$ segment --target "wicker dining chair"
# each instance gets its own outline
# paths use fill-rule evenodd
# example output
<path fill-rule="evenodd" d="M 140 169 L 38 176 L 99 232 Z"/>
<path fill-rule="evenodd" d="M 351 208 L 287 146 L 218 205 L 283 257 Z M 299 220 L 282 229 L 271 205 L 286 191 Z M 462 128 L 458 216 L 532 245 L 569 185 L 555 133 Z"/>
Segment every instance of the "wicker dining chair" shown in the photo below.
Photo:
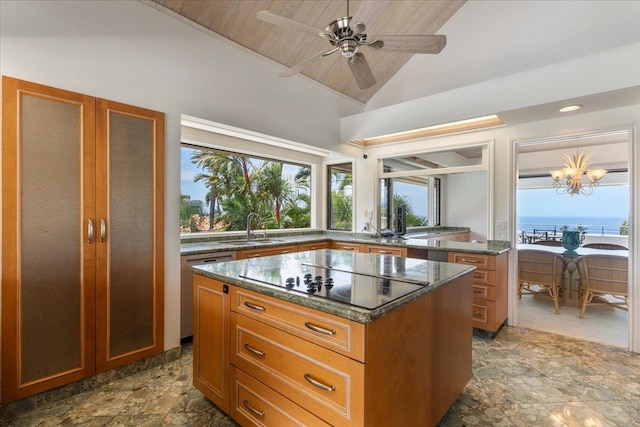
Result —
<path fill-rule="evenodd" d="M 565 261 L 561 255 L 551 252 L 539 250 L 524 250 L 518 250 L 518 272 L 519 280 L 518 297 L 521 298 L 523 294 L 538 294 L 552 299 L 555 306 L 555 315 L 560 313 L 558 298 L 562 296 L 564 305 L 563 283 L 564 279 Z"/>
<path fill-rule="evenodd" d="M 628 248 L 624 246 L 616 244 L 606 243 L 589 243 L 591 244 L 586 244 L 581 247 L 586 248 L 599 249 L 610 250 L 628 250 Z"/>
<path fill-rule="evenodd" d="M 609 305 L 622 310 L 628 311 L 628 291 L 629 287 L 628 276 L 628 258 L 623 256 L 607 255 L 585 255 L 578 258 L 577 262 L 581 281 L 581 308 L 579 318 L 583 319 L 586 311 L 587 305 Z M 614 300 L 603 298 L 608 295 L 616 299 Z"/>
<path fill-rule="evenodd" d="M 562 242 L 561 241 L 549 240 L 541 240 L 539 241 L 538 241 L 531 243 L 537 245 L 550 246 L 554 246 L 558 247 L 562 246 Z"/>

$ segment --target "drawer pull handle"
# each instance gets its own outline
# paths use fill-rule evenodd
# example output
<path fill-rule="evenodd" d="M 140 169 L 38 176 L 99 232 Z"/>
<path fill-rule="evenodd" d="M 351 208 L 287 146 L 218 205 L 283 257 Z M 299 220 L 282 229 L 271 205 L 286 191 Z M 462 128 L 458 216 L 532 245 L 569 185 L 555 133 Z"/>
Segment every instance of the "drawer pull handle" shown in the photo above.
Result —
<path fill-rule="evenodd" d="M 473 314 L 473 316 L 479 317 L 481 314 L 480 312 L 474 311 Z"/>
<path fill-rule="evenodd" d="M 352 251 L 356 248 L 350 247 L 341 247 L 340 249 L 343 250 Z"/>
<path fill-rule="evenodd" d="M 478 294 L 480 294 L 484 292 L 480 289 L 474 289 L 473 293 Z"/>
<path fill-rule="evenodd" d="M 380 250 L 379 249 L 379 253 L 382 254 L 388 254 L 392 253 L 390 251 Z"/>
<path fill-rule="evenodd" d="M 245 301 L 244 304 L 247 307 L 254 310 L 261 311 L 266 311 L 266 308 L 263 306 L 258 305 L 247 301 Z"/>
<path fill-rule="evenodd" d="M 336 331 L 332 329 L 327 329 L 316 325 L 308 321 L 304 323 L 306 327 L 316 332 L 327 335 L 335 335 Z"/>
<path fill-rule="evenodd" d="M 475 263 L 479 263 L 482 261 L 478 259 L 474 259 L 462 258 L 463 263 L 464 262 Z"/>
<path fill-rule="evenodd" d="M 327 385 L 313 378 L 310 374 L 306 373 L 305 372 L 304 377 L 308 382 L 317 387 L 321 389 L 326 391 L 331 392 L 335 391 L 335 386 L 331 385 Z"/>
<path fill-rule="evenodd" d="M 266 354 L 266 352 L 258 350 L 250 346 L 249 344 L 245 343 L 244 346 L 245 349 L 250 352 L 259 356 L 265 356 Z"/>
<path fill-rule="evenodd" d="M 484 276 L 480 274 L 475 274 L 474 273 L 473 278 L 481 278 Z"/>
<path fill-rule="evenodd" d="M 243 400 L 243 405 L 250 411 L 254 414 L 261 417 L 264 417 L 265 413 L 264 411 L 260 411 L 254 408 L 249 404 L 248 400 L 244 399 L 246 400 Z"/>

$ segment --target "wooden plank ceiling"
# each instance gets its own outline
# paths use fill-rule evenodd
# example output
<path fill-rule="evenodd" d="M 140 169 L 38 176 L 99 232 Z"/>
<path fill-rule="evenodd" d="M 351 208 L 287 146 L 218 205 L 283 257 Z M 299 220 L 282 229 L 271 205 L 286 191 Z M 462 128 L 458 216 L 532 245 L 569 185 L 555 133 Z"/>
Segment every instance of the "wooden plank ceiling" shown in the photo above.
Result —
<path fill-rule="evenodd" d="M 256 17 L 257 12 L 264 10 L 323 29 L 332 21 L 346 15 L 347 0 L 302 1 L 291 0 L 152 0 L 157 3 L 234 42 L 288 67 L 292 66 L 310 57 L 332 48 L 328 40 L 260 21 Z M 465 0 L 428 1 L 424 0 L 394 0 L 390 1 L 370 0 L 354 0 L 349 2 L 349 13 L 365 23 L 369 41 L 377 35 L 423 35 L 436 34 L 443 24 L 464 4 Z M 326 57 L 304 70 L 303 74 L 359 102 L 366 103 L 410 58 L 413 54 L 388 52 L 363 47 L 362 51 L 365 55 L 377 82 L 374 86 L 364 90 L 359 89 L 344 58 L 338 52 Z"/>

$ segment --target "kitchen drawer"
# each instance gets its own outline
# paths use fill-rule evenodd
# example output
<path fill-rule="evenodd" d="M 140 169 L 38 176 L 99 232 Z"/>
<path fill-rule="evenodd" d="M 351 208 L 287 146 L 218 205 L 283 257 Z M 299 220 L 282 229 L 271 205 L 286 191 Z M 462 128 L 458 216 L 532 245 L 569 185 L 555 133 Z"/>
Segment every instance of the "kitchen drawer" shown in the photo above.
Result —
<path fill-rule="evenodd" d="M 473 298 L 473 326 L 483 329 L 492 330 L 494 329 L 495 317 L 495 309 L 496 309 L 494 301 L 485 300 L 477 298 Z"/>
<path fill-rule="evenodd" d="M 330 247 L 331 249 L 344 250 L 349 251 L 360 252 L 360 244 L 355 243 L 335 242 L 331 242 Z"/>
<path fill-rule="evenodd" d="M 472 286 L 472 292 L 473 298 L 477 298 L 495 301 L 496 293 L 495 287 L 490 285 L 479 284 L 473 283 Z"/>
<path fill-rule="evenodd" d="M 495 285 L 496 283 L 496 272 L 487 270 L 480 269 L 476 269 L 472 274 L 472 281 L 474 284 Z"/>
<path fill-rule="evenodd" d="M 476 254 L 463 253 L 449 252 L 449 262 L 476 266 L 479 269 L 491 270 L 495 270 L 495 257 L 490 255 Z"/>
<path fill-rule="evenodd" d="M 264 385 L 246 373 L 232 366 L 230 371 L 231 379 L 231 406 L 230 415 L 243 426 L 256 426 L 291 427 L 308 426 L 329 427 L 329 425 L 283 396 Z"/>
<path fill-rule="evenodd" d="M 240 314 L 231 312 L 231 358 L 232 364 L 301 406 L 305 409 L 311 411 L 326 422 L 335 426 L 363 426 L 364 407 L 364 364 Z"/>
<path fill-rule="evenodd" d="M 311 250 L 325 249 L 329 248 L 329 242 L 325 241 L 321 241 L 323 242 L 317 242 L 301 244 L 298 245 L 298 250 L 299 252 Z"/>
<path fill-rule="evenodd" d="M 391 255 L 401 257 L 406 257 L 406 248 L 402 248 L 387 246 L 382 246 L 364 245 L 364 252 L 369 253 L 374 253 L 386 255 Z"/>
<path fill-rule="evenodd" d="M 365 325 L 332 315 L 274 298 L 241 288 L 231 287 L 231 310 L 242 314 L 292 334 L 360 361 L 364 362 Z"/>
<path fill-rule="evenodd" d="M 237 259 L 244 259 L 284 254 L 297 252 L 297 247 L 294 245 L 288 245 L 284 246 L 275 247 L 267 248 L 262 248 L 250 249 L 237 252 Z"/>

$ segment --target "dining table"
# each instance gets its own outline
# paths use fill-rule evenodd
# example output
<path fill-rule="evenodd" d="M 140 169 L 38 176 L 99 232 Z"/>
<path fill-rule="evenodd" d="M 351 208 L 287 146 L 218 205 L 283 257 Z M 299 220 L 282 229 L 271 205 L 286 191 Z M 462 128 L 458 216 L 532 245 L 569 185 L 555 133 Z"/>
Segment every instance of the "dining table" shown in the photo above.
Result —
<path fill-rule="evenodd" d="M 629 250 L 614 250 L 579 247 L 573 250 L 568 250 L 561 246 L 553 246 L 530 244 L 518 244 L 516 249 L 520 250 L 525 249 L 556 253 L 562 255 L 565 262 L 564 281 L 563 291 L 564 293 L 564 305 L 580 307 L 580 297 L 581 281 L 577 261 L 580 256 L 593 254 L 622 256 L 628 258 L 629 254 Z"/>

